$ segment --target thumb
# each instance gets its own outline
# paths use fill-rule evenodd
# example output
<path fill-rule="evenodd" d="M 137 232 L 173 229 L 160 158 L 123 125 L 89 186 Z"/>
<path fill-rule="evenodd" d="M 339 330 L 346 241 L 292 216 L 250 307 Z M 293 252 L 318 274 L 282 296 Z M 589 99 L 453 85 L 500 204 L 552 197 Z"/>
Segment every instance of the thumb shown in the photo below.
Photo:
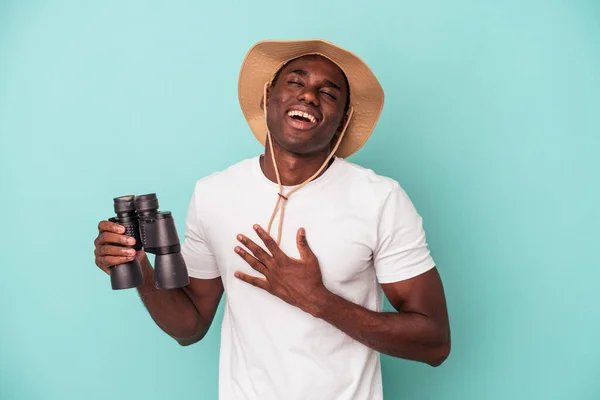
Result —
<path fill-rule="evenodd" d="M 304 228 L 300 228 L 297 233 L 297 246 L 299 251 L 300 257 L 304 260 L 314 257 L 314 254 L 310 248 L 307 241 L 306 237 L 306 233 Z"/>

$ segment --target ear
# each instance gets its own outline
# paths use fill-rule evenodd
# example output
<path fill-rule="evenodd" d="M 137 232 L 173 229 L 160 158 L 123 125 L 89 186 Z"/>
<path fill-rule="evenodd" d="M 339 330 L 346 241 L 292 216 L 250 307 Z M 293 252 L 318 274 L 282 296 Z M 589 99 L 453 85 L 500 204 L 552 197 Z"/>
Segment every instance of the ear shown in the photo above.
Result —
<path fill-rule="evenodd" d="M 266 104 L 268 107 L 271 91 L 271 84 L 269 83 L 266 88 Z M 261 98 L 260 107 L 264 112 L 265 100 L 265 94 L 264 93 L 262 97 Z"/>
<path fill-rule="evenodd" d="M 341 133 L 344 127 L 348 120 L 349 115 L 347 111 L 342 118 L 340 123 L 336 131 L 335 135 L 336 139 Z"/>
<path fill-rule="evenodd" d="M 348 122 L 349 112 L 345 113 L 331 141 L 331 146 L 334 146 L 339 138 L 345 125 Z"/>

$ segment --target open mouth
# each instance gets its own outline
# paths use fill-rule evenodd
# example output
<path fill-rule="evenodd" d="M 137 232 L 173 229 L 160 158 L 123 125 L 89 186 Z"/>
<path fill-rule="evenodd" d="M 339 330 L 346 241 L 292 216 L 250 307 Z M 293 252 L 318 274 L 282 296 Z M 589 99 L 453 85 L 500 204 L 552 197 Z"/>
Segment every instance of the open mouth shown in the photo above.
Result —
<path fill-rule="evenodd" d="M 316 119 L 313 115 L 300 111 L 293 110 L 288 112 L 288 116 L 298 121 L 308 122 L 312 123 L 316 123 Z"/>
<path fill-rule="evenodd" d="M 314 115 L 302 111 L 296 110 L 288 111 L 287 115 L 292 126 L 298 129 L 309 129 L 313 127 L 313 126 L 317 124 L 318 120 Z"/>

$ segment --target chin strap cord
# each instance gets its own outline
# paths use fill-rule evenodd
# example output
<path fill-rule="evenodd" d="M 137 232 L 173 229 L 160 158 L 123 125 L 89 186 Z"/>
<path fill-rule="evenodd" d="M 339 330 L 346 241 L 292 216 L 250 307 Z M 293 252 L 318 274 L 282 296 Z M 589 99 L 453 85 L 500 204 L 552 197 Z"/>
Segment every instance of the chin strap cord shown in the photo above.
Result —
<path fill-rule="evenodd" d="M 266 130 L 266 135 L 271 155 L 272 161 L 275 171 L 279 188 L 277 200 L 268 224 L 267 231 L 270 235 L 273 223 L 278 209 L 279 209 L 279 219 L 278 232 L 276 241 L 279 246 L 281 239 L 285 206 L 290 196 L 304 185 L 317 177 L 325 168 L 337 150 L 343 138 L 352 116 L 353 112 L 353 108 L 349 107 L 346 121 L 334 148 L 333 148 L 325 161 L 316 173 L 305 181 L 289 190 L 287 194 L 283 194 L 283 187 L 277 165 L 273 148 L 272 138 L 268 127 L 267 118 L 267 107 L 266 103 L 267 95 L 267 89 L 269 86 L 269 82 L 267 82 L 264 87 L 264 101 L 263 106 Z"/>

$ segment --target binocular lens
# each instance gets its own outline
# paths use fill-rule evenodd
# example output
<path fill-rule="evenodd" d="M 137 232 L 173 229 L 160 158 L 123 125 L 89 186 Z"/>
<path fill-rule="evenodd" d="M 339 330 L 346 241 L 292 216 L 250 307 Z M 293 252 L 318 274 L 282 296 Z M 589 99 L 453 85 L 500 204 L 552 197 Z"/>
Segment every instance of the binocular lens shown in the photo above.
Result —
<path fill-rule="evenodd" d="M 140 286 L 143 282 L 143 278 L 140 265 L 136 257 L 133 261 L 118 265 L 111 268 L 110 276 L 112 289 L 115 290 L 127 289 Z"/>
<path fill-rule="evenodd" d="M 180 252 L 161 255 L 156 255 L 155 260 L 155 275 L 156 287 L 160 289 L 170 289 L 182 287 L 189 284 L 189 279 L 185 263 L 183 257 Z"/>
<path fill-rule="evenodd" d="M 155 212 L 158 210 L 159 206 L 158 200 L 155 194 L 147 194 L 145 195 L 137 196 L 135 199 L 135 208 L 139 214 L 151 212 Z"/>
<path fill-rule="evenodd" d="M 123 196 L 114 199 L 114 210 L 116 214 L 127 213 L 135 212 L 134 196 Z"/>

